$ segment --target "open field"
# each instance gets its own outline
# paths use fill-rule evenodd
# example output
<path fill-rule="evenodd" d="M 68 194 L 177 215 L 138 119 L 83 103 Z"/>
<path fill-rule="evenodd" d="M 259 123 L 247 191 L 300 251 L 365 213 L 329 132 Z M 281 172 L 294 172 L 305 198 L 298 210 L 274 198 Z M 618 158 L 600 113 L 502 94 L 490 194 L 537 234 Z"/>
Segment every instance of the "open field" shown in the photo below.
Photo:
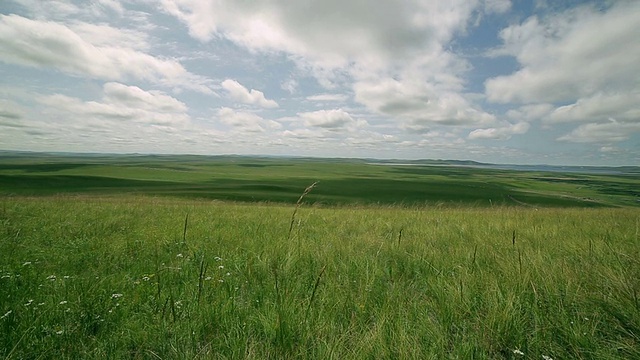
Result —
<path fill-rule="evenodd" d="M 385 163 L 372 164 L 365 160 L 311 159 L 181 156 L 55 156 L 54 155 L 0 156 L 0 195 L 111 194 L 137 194 L 234 201 L 294 203 L 304 187 L 319 180 L 319 185 L 309 197 L 307 201 L 328 204 L 376 204 L 431 205 L 442 203 L 468 206 L 521 205 L 558 207 L 640 206 L 640 169 L 632 167 L 620 169 L 612 168 L 617 174 L 572 173 L 533 171 L 520 171 L 463 166 L 453 166 L 437 162 L 428 163 L 414 162 L 408 165 Z"/>
<path fill-rule="evenodd" d="M 543 355 L 556 359 L 640 359 L 640 210 L 636 208 L 564 209 L 538 210 L 526 207 L 463 208 L 439 207 L 407 208 L 383 206 L 300 207 L 292 220 L 294 206 L 225 203 L 152 197 L 83 195 L 48 197 L 4 197 L 0 209 L 0 357 L 9 359 L 196 358 L 287 358 L 542 359 Z"/>
<path fill-rule="evenodd" d="M 300 358 L 477 359 L 640 359 L 640 215 L 637 174 L 549 173 L 431 165 L 371 164 L 361 161 L 221 157 L 85 157 L 5 157 L 0 167 L 0 359 L 115 359 L 266 359 Z M 296 205 L 304 188 L 316 180 L 320 182 Z"/>

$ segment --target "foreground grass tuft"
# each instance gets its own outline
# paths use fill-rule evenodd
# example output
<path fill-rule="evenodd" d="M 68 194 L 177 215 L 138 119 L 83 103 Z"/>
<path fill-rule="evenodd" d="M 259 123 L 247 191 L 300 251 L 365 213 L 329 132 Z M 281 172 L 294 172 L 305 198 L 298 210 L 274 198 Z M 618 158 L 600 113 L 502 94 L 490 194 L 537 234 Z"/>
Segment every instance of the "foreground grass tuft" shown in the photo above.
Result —
<path fill-rule="evenodd" d="M 640 358 L 640 240 L 638 236 L 638 209 L 544 209 L 496 207 L 486 209 L 367 207 L 320 208 L 304 206 L 288 207 L 123 196 L 107 198 L 4 198 L 0 207 L 0 346 L 0 357 L 8 359 L 33 358 L 222 358 L 325 358 L 418 358 L 539 359 L 544 358 L 625 359 Z"/>

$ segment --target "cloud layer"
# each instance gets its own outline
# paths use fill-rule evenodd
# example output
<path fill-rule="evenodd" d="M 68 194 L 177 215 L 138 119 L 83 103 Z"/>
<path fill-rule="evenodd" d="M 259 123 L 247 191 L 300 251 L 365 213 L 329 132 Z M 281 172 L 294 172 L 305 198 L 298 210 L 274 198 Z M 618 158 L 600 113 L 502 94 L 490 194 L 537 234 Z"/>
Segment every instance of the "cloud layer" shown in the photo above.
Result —
<path fill-rule="evenodd" d="M 5 77 L 0 85 L 0 141 L 6 148 L 44 150 L 228 153 L 415 158 L 453 158 L 500 162 L 537 163 L 551 160 L 563 163 L 634 163 L 640 156 L 640 74 L 636 60 L 640 57 L 640 2 L 630 0 L 559 3 L 549 6 L 504 0 L 399 1 L 323 1 L 147 0 L 143 1 L 97 0 L 89 3 L 78 0 L 6 0 L 0 7 L 0 70 Z"/>

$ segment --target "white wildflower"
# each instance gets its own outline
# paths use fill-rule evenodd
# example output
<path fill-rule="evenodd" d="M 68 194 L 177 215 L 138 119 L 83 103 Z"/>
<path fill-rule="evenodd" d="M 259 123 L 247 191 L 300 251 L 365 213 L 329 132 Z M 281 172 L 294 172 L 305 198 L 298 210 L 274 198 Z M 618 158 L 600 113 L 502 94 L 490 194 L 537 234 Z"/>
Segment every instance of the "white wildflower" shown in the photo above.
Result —
<path fill-rule="evenodd" d="M 553 360 L 553 358 L 549 356 L 545 355 L 542 355 L 543 360 Z"/>
<path fill-rule="evenodd" d="M 179 254 L 178 253 L 176 257 L 181 258 L 184 256 L 182 255 L 184 254 L 180 253 Z"/>
<path fill-rule="evenodd" d="M 516 349 L 512 351 L 514 352 L 513 353 L 516 355 L 518 355 L 523 356 L 524 354 L 521 350 L 517 349 Z"/>
<path fill-rule="evenodd" d="M 68 301 L 64 300 L 59 303 L 60 305 L 64 305 L 68 303 Z"/>
<path fill-rule="evenodd" d="M 209 281 L 213 278 L 211 276 L 207 276 L 205 279 L 207 281 Z"/>
<path fill-rule="evenodd" d="M 64 279 L 68 279 L 71 277 L 69 276 L 63 276 Z"/>
<path fill-rule="evenodd" d="M 113 299 L 116 299 L 121 297 L 124 295 L 119 293 L 115 293 L 111 295 L 112 300 Z"/>
<path fill-rule="evenodd" d="M 217 267 L 220 269 L 224 269 L 224 267 L 225 266 L 221 265 Z"/>
<path fill-rule="evenodd" d="M 55 275 L 51 275 L 46 278 L 46 279 L 51 281 L 55 281 L 56 280 L 56 276 Z"/>
<path fill-rule="evenodd" d="M 61 335 L 65 332 L 62 330 L 58 330 L 60 331 L 56 331 L 57 336 L 58 335 Z"/>
<path fill-rule="evenodd" d="M 222 261 L 223 259 L 217 256 L 213 258 L 217 261 Z"/>
<path fill-rule="evenodd" d="M 226 274 L 226 276 L 230 276 L 231 275 L 228 271 Z"/>
<path fill-rule="evenodd" d="M 150 277 L 148 276 L 143 276 L 142 279 L 144 281 L 149 281 L 150 279 Z"/>

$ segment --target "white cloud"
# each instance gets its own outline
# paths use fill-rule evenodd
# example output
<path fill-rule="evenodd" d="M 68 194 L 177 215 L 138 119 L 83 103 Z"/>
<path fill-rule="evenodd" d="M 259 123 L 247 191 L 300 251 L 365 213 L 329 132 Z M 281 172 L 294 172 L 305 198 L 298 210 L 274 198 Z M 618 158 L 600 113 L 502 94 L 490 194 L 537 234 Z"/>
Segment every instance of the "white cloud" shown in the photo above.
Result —
<path fill-rule="evenodd" d="M 438 89 L 427 94 L 432 101 L 430 106 L 419 105 L 439 114 L 436 121 L 460 123 L 477 123 L 490 117 L 457 94 L 462 88 L 461 74 L 470 69 L 466 61 L 445 49 L 457 32 L 464 32 L 473 13 L 485 7 L 494 11 L 505 11 L 508 1 L 477 1 L 455 0 L 443 2 L 381 0 L 372 6 L 370 1 L 293 1 L 277 0 L 266 2 L 244 2 L 219 0 L 159 0 L 164 10 L 184 22 L 188 27 L 191 35 L 204 42 L 219 37 L 224 37 L 254 53 L 284 53 L 301 69 L 312 74 L 324 88 L 342 88 L 352 82 L 356 93 L 356 99 L 374 111 L 380 111 L 383 106 L 376 97 L 377 88 L 386 86 L 388 77 L 398 78 L 404 82 L 412 81 L 418 84 L 428 84 Z M 393 95 L 396 99 L 387 106 L 392 107 L 398 103 L 413 104 L 425 95 L 421 92 L 416 95 L 409 89 L 401 95 Z M 441 89 L 447 92 L 441 100 L 436 99 Z M 444 109 L 436 110 L 441 105 Z"/>
<path fill-rule="evenodd" d="M 110 10 L 115 12 L 118 14 L 122 15 L 124 12 L 124 8 L 120 2 L 121 1 L 115 0 L 99 0 L 93 5 L 95 6 Z"/>
<path fill-rule="evenodd" d="M 274 100 L 270 100 L 266 99 L 263 92 L 253 89 L 249 90 L 238 82 L 234 80 L 228 79 L 223 81 L 221 85 L 224 89 L 228 91 L 231 98 L 237 101 L 247 104 L 252 104 L 267 108 L 275 108 L 279 106 Z"/>
<path fill-rule="evenodd" d="M 421 47 L 436 36 L 440 39 L 449 40 L 453 32 L 466 22 L 466 18 L 475 6 L 461 0 L 440 3 L 408 1 L 399 6 L 397 2 L 390 0 L 378 1 L 375 6 L 364 0 L 346 2 L 328 1 L 295 2 L 280 0 L 265 2 L 250 2 L 199 0 L 160 0 L 164 9 L 187 24 L 191 35 L 203 41 L 209 41 L 216 35 L 221 35 L 249 49 L 260 51 L 281 51 L 311 59 L 324 66 L 337 67 L 345 66 L 347 58 L 379 56 L 383 58 L 390 58 Z"/>
<path fill-rule="evenodd" d="M 619 121 L 633 121 L 640 122 L 640 92 L 635 92 L 610 94 L 599 92 L 589 97 L 582 98 L 572 104 L 563 106 L 557 108 L 547 117 L 546 121 L 550 123 L 568 122 L 577 121 L 583 122 L 600 121 L 610 118 L 614 118 Z"/>
<path fill-rule="evenodd" d="M 468 138 L 471 139 L 486 139 L 505 140 L 510 139 L 513 135 L 517 135 L 524 134 L 530 129 L 530 124 L 526 122 L 521 122 L 516 124 L 509 124 L 502 127 L 482 129 L 476 129 L 469 133 Z"/>
<path fill-rule="evenodd" d="M 557 140 L 580 143 L 606 143 L 621 142 L 629 139 L 632 134 L 640 132 L 640 123 L 619 123 L 615 121 L 611 121 L 606 123 L 595 123 L 583 124 L 569 133 L 559 138 Z"/>
<path fill-rule="evenodd" d="M 386 79 L 370 83 L 361 82 L 356 84 L 354 88 L 356 100 L 379 113 L 405 119 L 406 127 L 414 132 L 418 132 L 428 129 L 431 125 L 478 126 L 486 125 L 495 121 L 495 116 L 476 108 L 459 93 L 438 89 L 433 86 L 416 81 L 408 80 L 403 82 L 395 79 Z"/>
<path fill-rule="evenodd" d="M 118 83 L 111 82 L 104 85 L 104 96 L 106 101 L 110 103 L 122 105 L 131 108 L 135 108 L 152 111 L 157 111 L 175 113 L 183 113 L 187 111 L 187 106 L 182 102 L 174 98 L 159 91 L 145 91 L 135 86 L 128 86 Z"/>
<path fill-rule="evenodd" d="M 103 101 L 84 101 L 80 99 L 60 94 L 42 96 L 37 100 L 48 107 L 47 112 L 62 116 L 66 114 L 74 116 L 77 122 L 85 122 L 89 124 L 95 124 L 114 121 L 120 123 L 132 122 L 145 124 L 167 126 L 182 126 L 190 121 L 185 104 L 159 91 L 152 91 L 148 92 L 136 87 L 113 83 L 106 83 L 104 87 Z"/>
<path fill-rule="evenodd" d="M 502 48 L 494 52 L 494 55 L 514 55 L 522 68 L 513 74 L 489 79 L 486 83 L 486 93 L 490 101 L 506 103 L 511 102 L 529 103 L 574 101 L 582 97 L 590 96 L 602 89 L 615 89 L 619 91 L 636 89 L 640 80 L 637 61 L 640 56 L 640 21 L 640 1 L 620 1 L 612 3 L 611 7 L 605 11 L 599 11 L 585 6 L 573 9 L 544 18 L 532 17 L 521 24 L 511 26 L 501 31 L 500 35 L 504 43 Z"/>
<path fill-rule="evenodd" d="M 600 10 L 593 5 L 584 5 L 559 12 L 545 10 L 546 16 L 532 16 L 520 24 L 511 25 L 499 32 L 504 45 L 490 52 L 491 56 L 514 56 L 520 65 L 520 69 L 511 74 L 492 78 L 485 82 L 486 98 L 492 102 L 509 104 L 518 103 L 526 105 L 507 111 L 507 116 L 517 121 L 529 121 L 540 120 L 554 133 L 553 125 L 572 122 L 583 123 L 566 134 L 555 139 L 562 142 L 609 144 L 628 140 L 640 131 L 640 94 L 637 89 L 640 82 L 637 60 L 640 56 L 640 21 L 640 1 L 618 1 L 605 4 Z M 499 131 L 484 129 L 470 133 L 470 138 L 481 136 L 500 136 Z"/>
<path fill-rule="evenodd" d="M 281 83 L 281 88 L 291 94 L 294 94 L 299 84 L 298 83 L 295 79 L 287 79 L 287 80 Z"/>
<path fill-rule="evenodd" d="M 307 100 L 313 101 L 324 102 L 343 102 L 347 100 L 348 100 L 348 96 L 345 94 L 316 94 L 318 95 L 307 96 Z"/>
<path fill-rule="evenodd" d="M 559 3 L 542 8 L 505 0 L 398 1 L 276 0 L 245 1 L 227 0 L 0 0 L 0 71 L 4 76 L 0 91 L 0 143 L 6 148 L 96 151 L 299 154 L 322 156 L 468 158 L 487 162 L 521 158 L 528 162 L 567 161 L 585 157 L 583 150 L 620 163 L 636 161 L 640 116 L 638 23 L 640 4 L 631 0 Z M 502 68 L 510 69 L 514 58 L 519 68 L 486 81 L 484 94 L 477 94 L 487 76 Z M 483 59 L 477 57 L 497 40 L 502 44 Z M 537 154 L 527 156 L 516 148 L 532 150 L 534 143 Z M 506 27 L 499 35 L 496 26 Z M 545 131 L 529 131 L 532 126 Z"/>
<path fill-rule="evenodd" d="M 307 139 L 318 139 L 323 137 L 323 135 L 320 131 L 316 130 L 308 129 L 297 129 L 287 130 L 283 131 L 283 136 L 288 139 L 290 138 L 306 140 Z"/>
<path fill-rule="evenodd" d="M 351 115 L 341 109 L 334 109 L 332 110 L 322 110 L 311 112 L 307 112 L 298 114 L 299 117 L 304 120 L 306 126 L 317 127 L 328 129 L 342 128 L 355 122 Z"/>
<path fill-rule="evenodd" d="M 94 46 L 99 47 L 107 46 L 108 47 L 116 47 L 141 50 L 149 50 L 150 46 L 147 33 L 129 29 L 122 29 L 102 24 L 95 24 L 83 22 L 73 22 L 67 26 L 72 31 L 84 41 Z"/>
<path fill-rule="evenodd" d="M 472 68 L 466 61 L 449 50 L 448 44 L 457 32 L 464 33 L 474 12 L 501 13 L 508 11 L 511 2 L 502 0 L 474 1 L 457 0 L 444 2 L 407 1 L 400 3 L 390 0 L 377 1 L 374 7 L 369 1 L 360 0 L 347 2 L 328 1 L 295 2 L 280 0 L 262 2 L 161 0 L 164 10 L 187 24 L 191 35 L 204 42 L 223 37 L 247 49 L 252 53 L 284 53 L 303 71 L 315 77 L 321 86 L 332 89 L 352 88 L 355 101 L 366 106 L 369 115 L 378 114 L 409 132 L 423 135 L 431 131 L 431 126 L 488 126 L 496 121 L 495 116 L 485 111 L 464 93 L 464 74 Z M 355 120 L 348 114 L 322 110 L 298 114 L 307 126 L 335 129 L 344 126 L 353 126 Z M 247 103 L 253 103 L 245 88 L 235 82 L 224 86 L 236 92 L 235 99 Z M 348 101 L 345 95 L 319 94 L 307 97 L 311 102 Z M 295 89 L 294 83 L 286 82 L 283 88 L 292 93 Z"/>
<path fill-rule="evenodd" d="M 520 121 L 525 121 L 529 122 L 543 118 L 553 111 L 553 105 L 549 104 L 533 104 L 531 105 L 525 105 L 520 107 L 516 109 L 512 109 L 508 110 L 506 114 L 509 118 Z"/>
<path fill-rule="evenodd" d="M 125 46 L 144 43 L 144 38 L 136 39 L 136 33 L 129 31 L 123 31 L 103 25 L 98 26 L 78 23 L 74 26 L 78 32 L 63 24 L 54 22 L 32 20 L 16 15 L 0 15 L 0 61 L 25 66 L 44 68 L 53 68 L 69 74 L 92 77 L 100 79 L 121 81 L 130 79 L 145 80 L 168 86 L 194 90 L 206 93 L 212 93 L 205 78 L 190 73 L 178 62 L 171 60 L 158 58 Z M 124 46 L 114 45 L 116 41 L 124 41 Z M 104 35 L 114 36 L 111 41 Z"/>
<path fill-rule="evenodd" d="M 484 4 L 485 12 L 490 13 L 497 13 L 501 14 L 506 12 L 510 9 L 512 4 L 510 0 L 484 0 Z"/>
<path fill-rule="evenodd" d="M 255 114 L 247 112 L 236 111 L 230 108 L 224 107 L 217 110 L 217 116 L 223 123 L 231 126 L 238 130 L 248 132 L 264 132 L 268 129 L 278 129 L 282 127 L 278 122 L 271 120 L 266 120 Z"/>

